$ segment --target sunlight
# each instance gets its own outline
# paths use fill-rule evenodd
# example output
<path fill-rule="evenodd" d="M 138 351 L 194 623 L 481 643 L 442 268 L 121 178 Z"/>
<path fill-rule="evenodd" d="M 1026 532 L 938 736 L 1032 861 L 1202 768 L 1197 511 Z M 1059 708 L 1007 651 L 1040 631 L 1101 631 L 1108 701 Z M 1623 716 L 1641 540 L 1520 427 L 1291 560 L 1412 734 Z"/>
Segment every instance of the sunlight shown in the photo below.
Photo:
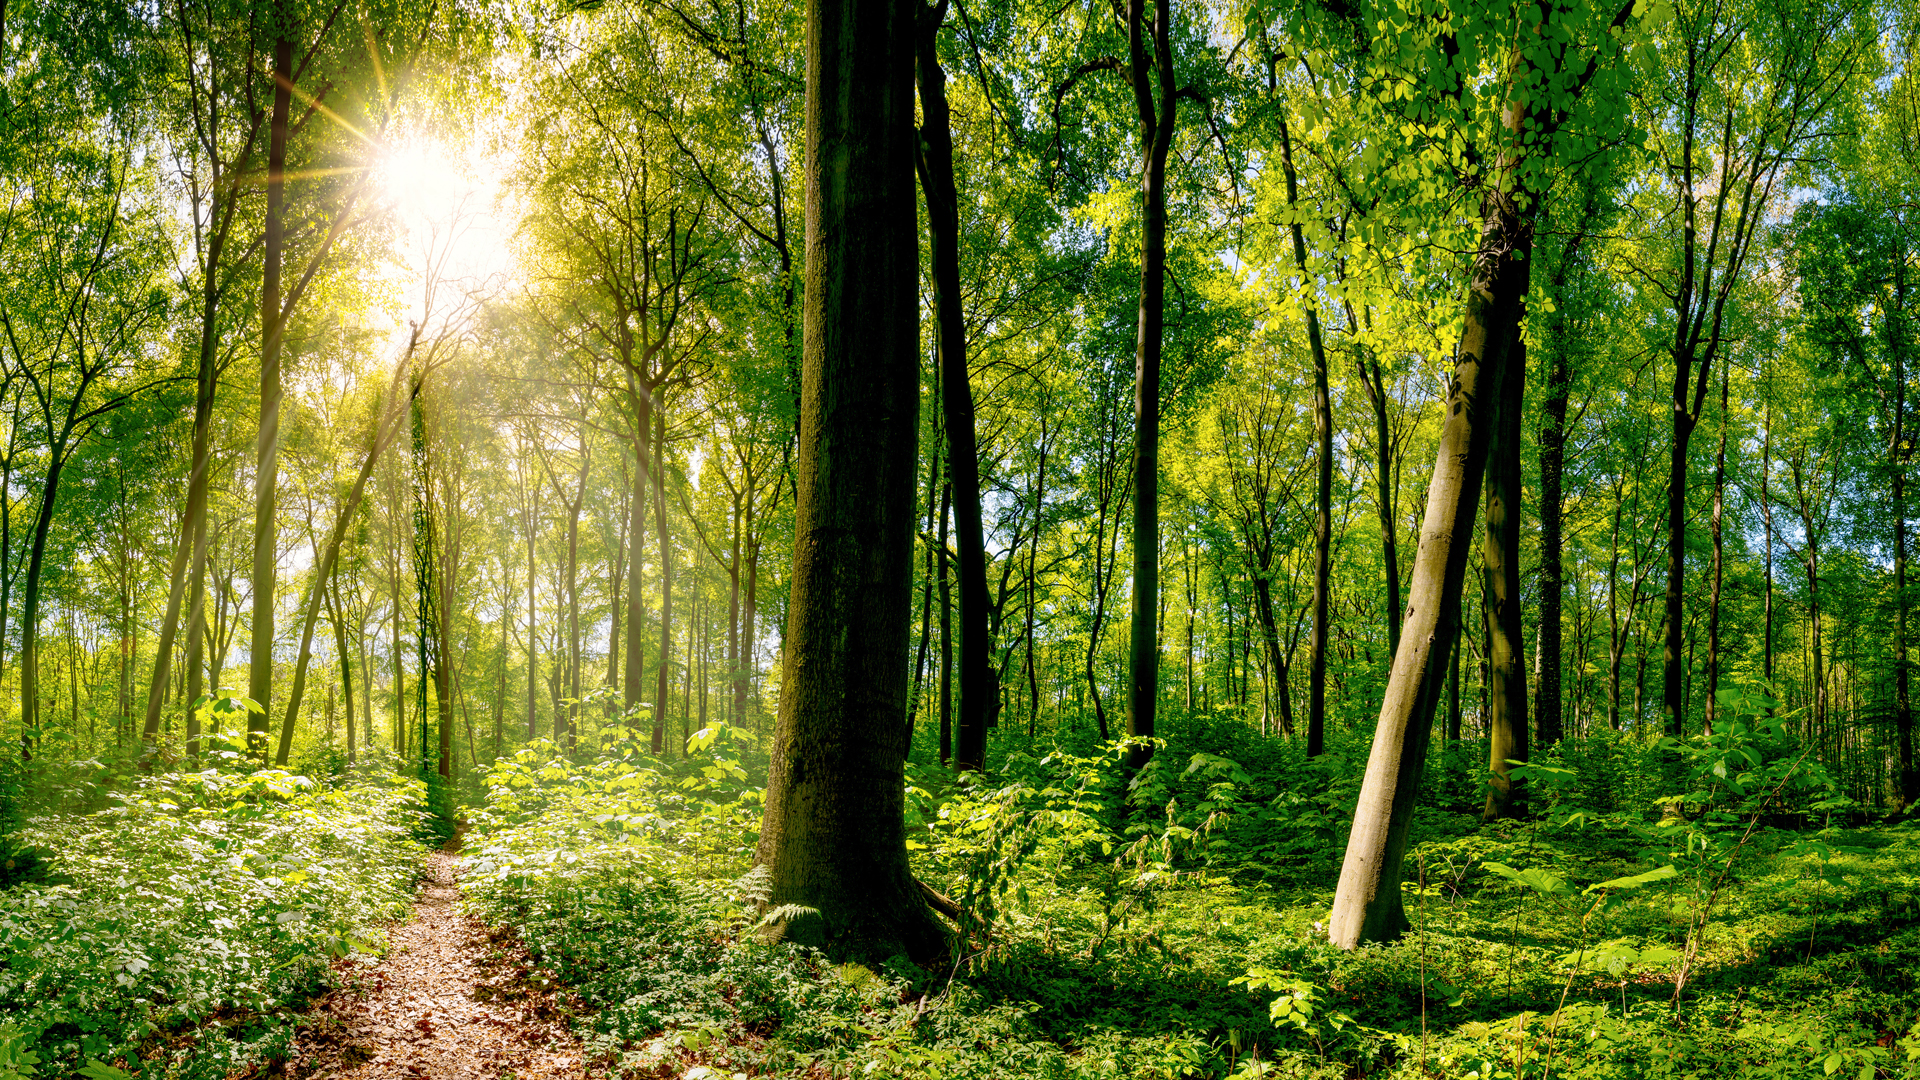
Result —
<path fill-rule="evenodd" d="M 517 266 L 511 243 L 512 223 L 502 211 L 498 164 L 480 155 L 475 148 L 453 148 L 427 136 L 393 143 L 376 164 L 379 198 L 390 208 L 399 227 L 393 257 L 415 295 L 417 282 L 431 272 L 442 281 L 459 282 L 469 289 L 495 287 L 515 274 Z"/>

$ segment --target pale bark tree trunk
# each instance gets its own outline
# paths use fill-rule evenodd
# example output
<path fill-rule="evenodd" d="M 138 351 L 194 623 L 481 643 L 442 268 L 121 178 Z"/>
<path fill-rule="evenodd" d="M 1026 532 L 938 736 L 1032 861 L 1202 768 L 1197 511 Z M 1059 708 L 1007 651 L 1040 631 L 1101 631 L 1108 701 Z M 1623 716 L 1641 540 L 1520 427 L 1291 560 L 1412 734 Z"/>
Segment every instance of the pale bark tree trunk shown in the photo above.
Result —
<path fill-rule="evenodd" d="M 1459 627 L 1462 591 L 1490 435 L 1489 413 L 1499 394 L 1527 286 L 1530 222 L 1508 192 L 1493 190 L 1484 198 L 1481 239 L 1469 289 L 1462 332 L 1410 587 L 1408 612 L 1386 690 L 1329 921 L 1329 940 L 1343 948 L 1397 936 L 1405 926 L 1400 893 L 1401 864 L 1424 769 L 1433 714 L 1444 690 L 1448 656 Z M 1519 130 L 1522 109 L 1509 105 L 1509 130 Z M 1510 158 L 1502 163 L 1503 175 L 1517 164 Z"/>

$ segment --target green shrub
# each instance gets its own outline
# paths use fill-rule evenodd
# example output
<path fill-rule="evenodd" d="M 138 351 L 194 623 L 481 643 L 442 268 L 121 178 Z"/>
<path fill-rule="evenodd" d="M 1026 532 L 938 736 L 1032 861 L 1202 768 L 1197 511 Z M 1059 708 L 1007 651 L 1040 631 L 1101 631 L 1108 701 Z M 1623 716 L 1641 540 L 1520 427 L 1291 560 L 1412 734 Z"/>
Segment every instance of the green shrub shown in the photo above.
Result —
<path fill-rule="evenodd" d="M 283 1050 L 292 1032 L 289 1010 L 324 985 L 328 958 L 381 942 L 380 923 L 405 912 L 420 853 L 408 838 L 418 816 L 419 784 L 387 776 L 367 777 L 350 787 L 324 788 L 285 772 L 230 773 L 210 771 L 137 778 L 107 796 L 107 808 L 86 814 L 49 814 L 29 819 L 14 839 L 44 853 L 41 878 L 0 892 L 0 1011 L 8 1015 L 21 1048 L 36 1053 L 44 1075 L 65 1075 L 94 1058 L 152 1077 L 214 1077 Z"/>

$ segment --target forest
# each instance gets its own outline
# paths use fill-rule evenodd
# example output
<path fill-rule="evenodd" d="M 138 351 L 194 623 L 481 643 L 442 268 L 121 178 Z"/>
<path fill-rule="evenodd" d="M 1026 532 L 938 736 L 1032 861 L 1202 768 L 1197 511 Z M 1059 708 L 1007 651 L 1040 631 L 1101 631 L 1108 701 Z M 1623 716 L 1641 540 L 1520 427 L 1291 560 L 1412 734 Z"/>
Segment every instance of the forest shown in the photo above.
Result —
<path fill-rule="evenodd" d="M 0 973 L 0 1080 L 318 1078 L 1465 1078 L 1920 1077 L 1920 775 L 1913 738 L 1909 485 L 1920 429 L 1920 13 L 1910 0 L 0 0 Z"/>

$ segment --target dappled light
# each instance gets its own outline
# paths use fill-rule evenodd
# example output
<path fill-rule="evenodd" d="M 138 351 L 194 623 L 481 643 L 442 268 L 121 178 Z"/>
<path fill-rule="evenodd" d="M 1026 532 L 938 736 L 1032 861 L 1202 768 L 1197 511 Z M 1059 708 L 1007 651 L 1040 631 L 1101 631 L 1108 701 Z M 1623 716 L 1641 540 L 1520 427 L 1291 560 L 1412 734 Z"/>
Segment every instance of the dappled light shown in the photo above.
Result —
<path fill-rule="evenodd" d="M 1647 1080 L 1690 1077 L 1920 1080 L 1920 770 L 1913 731 L 1914 455 L 1920 400 L 1920 0 L 1610 0 L 1594 3 L 917 0 L 0 0 L 0 1080 L 826 1080 Z"/>

